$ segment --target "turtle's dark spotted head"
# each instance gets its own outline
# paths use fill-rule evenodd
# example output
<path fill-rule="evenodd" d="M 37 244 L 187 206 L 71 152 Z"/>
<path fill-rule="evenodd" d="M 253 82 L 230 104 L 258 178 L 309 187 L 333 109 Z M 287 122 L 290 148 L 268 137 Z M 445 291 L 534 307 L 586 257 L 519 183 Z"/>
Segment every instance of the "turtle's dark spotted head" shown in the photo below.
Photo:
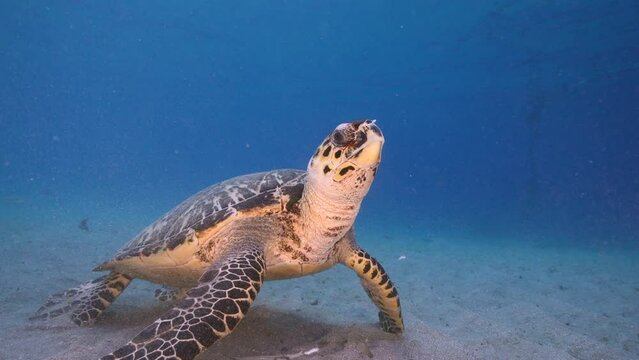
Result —
<path fill-rule="evenodd" d="M 363 120 L 340 124 L 320 145 L 309 162 L 308 171 L 310 177 L 314 180 L 329 186 L 338 184 L 345 189 L 362 189 L 367 191 L 372 181 L 381 160 L 381 155 L 384 139 L 382 132 L 373 120 Z"/>

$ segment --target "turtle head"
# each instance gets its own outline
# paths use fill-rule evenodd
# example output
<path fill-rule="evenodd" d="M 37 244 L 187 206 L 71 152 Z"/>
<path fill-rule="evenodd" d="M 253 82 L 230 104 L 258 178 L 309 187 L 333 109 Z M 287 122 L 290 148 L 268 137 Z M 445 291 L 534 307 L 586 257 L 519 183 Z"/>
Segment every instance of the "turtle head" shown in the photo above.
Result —
<path fill-rule="evenodd" d="M 366 194 L 376 174 L 377 168 L 381 160 L 381 155 L 384 139 L 382 132 L 373 120 L 362 120 L 338 125 L 320 145 L 309 162 L 308 167 L 309 180 L 323 189 L 325 193 L 346 196 L 353 199 L 357 199 L 358 195 L 362 197 Z"/>

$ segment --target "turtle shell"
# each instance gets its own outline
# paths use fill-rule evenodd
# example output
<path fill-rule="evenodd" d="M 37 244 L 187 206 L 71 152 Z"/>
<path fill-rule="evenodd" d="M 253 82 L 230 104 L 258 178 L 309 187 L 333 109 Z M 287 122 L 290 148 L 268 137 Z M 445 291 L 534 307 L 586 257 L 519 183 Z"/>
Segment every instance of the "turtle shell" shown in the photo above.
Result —
<path fill-rule="evenodd" d="M 186 200 L 147 227 L 120 249 L 111 262 L 138 256 L 149 256 L 163 250 L 172 250 L 186 242 L 194 231 L 198 232 L 212 227 L 233 215 L 244 211 L 258 209 L 280 203 L 285 196 L 290 201 L 284 206 L 290 206 L 301 197 L 307 172 L 299 170 L 284 169 L 252 174 L 237 177 L 209 186 Z"/>

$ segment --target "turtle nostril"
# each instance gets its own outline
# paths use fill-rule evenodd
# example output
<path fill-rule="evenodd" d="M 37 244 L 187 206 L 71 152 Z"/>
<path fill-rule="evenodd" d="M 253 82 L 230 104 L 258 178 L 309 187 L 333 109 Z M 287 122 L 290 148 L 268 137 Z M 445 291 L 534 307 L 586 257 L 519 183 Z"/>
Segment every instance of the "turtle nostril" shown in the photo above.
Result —
<path fill-rule="evenodd" d="M 383 137 L 382 133 L 379 127 L 376 125 L 372 123 L 369 125 L 369 129 L 375 134 L 380 137 Z"/>

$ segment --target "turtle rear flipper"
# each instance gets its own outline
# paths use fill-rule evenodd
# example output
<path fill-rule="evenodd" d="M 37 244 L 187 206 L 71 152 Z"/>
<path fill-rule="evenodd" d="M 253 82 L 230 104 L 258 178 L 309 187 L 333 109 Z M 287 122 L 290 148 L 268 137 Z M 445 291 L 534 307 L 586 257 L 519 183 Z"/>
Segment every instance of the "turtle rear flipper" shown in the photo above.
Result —
<path fill-rule="evenodd" d="M 202 275 L 197 286 L 189 291 L 186 298 L 141 332 L 127 344 L 109 355 L 104 356 L 101 360 L 138 359 L 144 360 L 155 359 L 173 359 L 188 360 L 192 359 L 219 339 L 229 334 L 246 314 L 261 287 L 266 269 L 262 246 L 261 245 L 242 246 L 242 250 L 234 251 L 212 266 Z"/>
<path fill-rule="evenodd" d="M 154 295 L 157 300 L 161 302 L 171 302 L 179 299 L 183 299 L 186 295 L 188 289 L 182 288 L 174 288 L 164 285 L 160 288 L 155 290 Z"/>
<path fill-rule="evenodd" d="M 83 326 L 92 324 L 110 304 L 114 302 L 117 298 L 131 282 L 132 278 L 124 274 L 116 272 L 111 273 L 63 292 L 52 295 L 44 305 L 40 307 L 30 319 L 33 320 L 44 320 L 54 318 L 66 313 L 71 312 L 71 318 L 76 325 Z"/>

